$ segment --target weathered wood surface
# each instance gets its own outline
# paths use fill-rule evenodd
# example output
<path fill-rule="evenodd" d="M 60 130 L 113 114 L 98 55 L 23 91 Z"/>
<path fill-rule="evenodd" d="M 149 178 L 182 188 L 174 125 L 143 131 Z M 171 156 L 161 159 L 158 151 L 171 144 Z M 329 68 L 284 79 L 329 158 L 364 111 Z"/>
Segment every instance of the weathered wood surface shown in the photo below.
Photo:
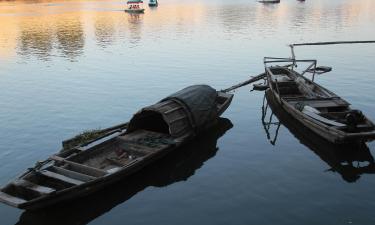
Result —
<path fill-rule="evenodd" d="M 80 172 L 91 176 L 98 177 L 103 176 L 107 174 L 105 171 L 92 167 L 78 163 L 72 161 L 66 160 L 65 159 L 55 155 L 50 158 L 56 161 L 61 162 L 68 164 L 73 167 L 76 167 L 78 171 L 75 172 Z"/>
<path fill-rule="evenodd" d="M 54 189 L 49 187 L 44 186 L 29 182 L 29 181 L 22 179 L 20 179 L 13 182 L 14 185 L 21 186 L 28 189 L 32 190 L 41 194 L 48 194 L 53 192 L 57 190 Z"/>
<path fill-rule="evenodd" d="M 41 171 L 40 173 L 43 175 L 51 178 L 54 179 L 58 180 L 75 185 L 79 185 L 84 183 L 84 182 L 79 180 L 68 177 L 60 174 L 45 170 Z"/>
<path fill-rule="evenodd" d="M 3 192 L 0 192 L 0 201 L 12 206 L 17 207 L 18 207 L 19 204 L 22 204 L 26 202 L 26 200 L 10 195 Z"/>
<path fill-rule="evenodd" d="M 68 150 L 72 148 L 77 147 L 83 146 L 93 142 L 118 130 L 123 130 L 127 128 L 129 123 L 128 122 L 110 127 L 104 129 L 100 129 L 89 131 L 84 132 L 72 138 L 65 140 L 62 142 L 63 150 Z"/>

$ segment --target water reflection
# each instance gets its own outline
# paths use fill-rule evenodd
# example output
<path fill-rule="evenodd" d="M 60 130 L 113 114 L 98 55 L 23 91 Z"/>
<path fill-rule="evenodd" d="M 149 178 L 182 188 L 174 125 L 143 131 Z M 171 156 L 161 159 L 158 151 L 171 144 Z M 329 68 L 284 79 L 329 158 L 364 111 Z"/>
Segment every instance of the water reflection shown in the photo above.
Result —
<path fill-rule="evenodd" d="M 67 20 L 58 16 L 54 18 L 30 18 L 27 20 L 23 20 L 20 25 L 20 35 L 18 39 L 19 43 L 18 54 L 25 56 L 35 56 L 40 59 L 47 60 L 53 55 L 55 48 L 66 58 L 73 60 L 83 53 L 84 45 L 84 30 L 80 18 L 74 17 Z"/>
<path fill-rule="evenodd" d="M 116 33 L 115 24 L 113 18 L 107 15 L 97 14 L 95 17 L 95 25 L 94 23 L 95 29 L 95 37 L 98 45 L 104 48 L 113 43 L 114 39 L 115 31 Z"/>
<path fill-rule="evenodd" d="M 32 224 L 45 225 L 63 225 L 70 224 L 81 225 L 86 224 L 98 217 L 109 211 L 116 206 L 126 201 L 139 192 L 150 186 L 163 187 L 177 182 L 186 180 L 209 159 L 215 156 L 216 152 L 218 151 L 217 142 L 222 135 L 233 126 L 230 120 L 221 118 L 217 126 L 214 127 L 198 138 L 185 146 L 157 162 L 147 167 L 123 181 L 96 193 L 69 203 L 40 211 L 32 212 L 27 211 L 22 214 L 17 225 L 28 225 Z"/>
<path fill-rule="evenodd" d="M 129 25 L 130 35 L 130 43 L 133 44 L 137 44 L 141 40 L 142 34 L 142 26 L 144 13 L 127 13 L 128 27 Z"/>
<path fill-rule="evenodd" d="M 27 56 L 30 55 L 34 55 L 41 59 L 48 59 L 52 52 L 53 46 L 54 33 L 52 29 L 52 25 L 45 23 L 46 21 L 34 19 L 36 20 L 31 19 L 27 22 L 25 21 L 20 27 L 20 35 L 19 40 L 20 44 L 19 49 L 19 54 Z"/>
<path fill-rule="evenodd" d="M 73 60 L 77 57 L 83 53 L 84 41 L 84 33 L 80 18 L 75 17 L 70 19 L 68 24 L 67 21 L 57 21 L 56 26 L 57 47 L 62 53 L 66 57 Z"/>
<path fill-rule="evenodd" d="M 303 144 L 316 154 L 331 167 L 328 171 L 336 172 L 340 174 L 343 180 L 347 182 L 355 182 L 360 178 L 362 174 L 375 174 L 375 164 L 374 159 L 366 143 L 360 142 L 350 143 L 343 145 L 332 144 L 317 135 L 302 125 L 295 119 L 278 107 L 277 103 L 273 98 L 269 91 L 266 91 L 263 102 L 262 111 L 262 123 L 267 135 L 268 140 L 274 145 L 276 144 L 278 134 L 281 125 L 283 125 Z"/>
<path fill-rule="evenodd" d="M 297 32 L 303 33 L 304 29 L 298 29 L 300 28 L 304 28 L 307 21 L 306 17 L 307 13 L 307 6 L 303 4 L 297 6 L 296 7 L 293 11 L 293 16 L 291 21 L 292 25 L 292 29 L 295 29 L 296 33 Z"/>
<path fill-rule="evenodd" d="M 255 20 L 256 16 L 254 13 L 254 8 L 252 7 L 241 7 L 241 8 L 224 5 L 224 6 L 220 7 L 219 12 L 220 19 L 222 20 L 222 24 L 226 32 L 229 33 L 241 32 L 243 29 L 247 34 L 246 30 L 251 28 L 251 21 Z"/>
<path fill-rule="evenodd" d="M 194 31 L 199 30 L 199 36 L 214 33 L 235 36 L 240 36 L 253 39 L 274 38 L 274 34 L 280 31 L 286 35 L 278 36 L 277 40 L 282 43 L 290 43 L 291 40 L 307 38 L 315 38 L 305 31 L 319 31 L 320 35 L 330 33 L 334 30 L 339 31 L 341 36 L 345 35 L 345 29 L 349 27 L 362 26 L 371 27 L 374 16 L 371 12 L 375 7 L 374 1 L 370 0 L 355 1 L 351 0 L 342 1 L 306 3 L 288 2 L 268 5 L 255 2 L 220 4 L 207 6 L 201 3 L 168 3 L 158 8 L 148 8 L 145 14 L 123 14 L 123 5 L 114 2 L 107 4 L 97 1 L 58 1 L 54 0 L 32 1 L 26 1 L 16 0 L 11 2 L 5 1 L 0 1 L 0 26 L 2 30 L 0 34 L 0 55 L 11 57 L 17 53 L 23 56 L 35 56 L 39 59 L 45 60 L 60 54 L 71 60 L 76 60 L 78 56 L 84 55 L 86 39 L 94 39 L 98 47 L 102 48 L 115 45 L 114 41 L 126 36 L 127 41 L 136 46 L 141 41 L 143 32 L 148 34 L 142 38 L 146 39 L 164 36 L 169 38 L 171 33 L 180 38 L 185 38 L 189 35 L 195 35 Z M 371 36 L 374 30 L 369 29 L 366 35 Z M 215 26 L 218 20 L 220 26 Z"/>

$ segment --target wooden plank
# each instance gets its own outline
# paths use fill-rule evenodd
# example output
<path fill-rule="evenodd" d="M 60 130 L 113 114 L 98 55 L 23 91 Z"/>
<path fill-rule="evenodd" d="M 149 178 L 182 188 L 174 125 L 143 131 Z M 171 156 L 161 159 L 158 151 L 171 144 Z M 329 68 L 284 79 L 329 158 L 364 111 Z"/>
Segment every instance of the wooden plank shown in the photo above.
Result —
<path fill-rule="evenodd" d="M 148 147 L 140 144 L 132 143 L 127 143 L 125 142 L 120 144 L 121 147 L 130 154 L 133 152 L 138 153 L 141 155 L 148 155 L 158 151 L 159 150 L 161 145 L 156 147 Z"/>
<path fill-rule="evenodd" d="M 184 116 L 179 117 L 174 119 L 170 121 L 169 120 L 169 124 L 172 124 L 178 121 L 186 119 L 187 121 L 188 119 L 188 117 L 184 115 Z"/>
<path fill-rule="evenodd" d="M 33 191 L 35 191 L 41 194 L 49 194 L 57 190 L 54 189 L 49 187 L 48 187 L 36 184 L 23 179 L 20 179 L 13 182 L 13 184 L 17 186 L 20 186 L 24 188 L 29 189 Z"/>
<path fill-rule="evenodd" d="M 51 172 L 55 172 L 62 175 L 78 180 L 86 182 L 96 179 L 96 177 L 91 176 L 74 171 L 65 168 L 53 166 L 49 169 Z"/>
<path fill-rule="evenodd" d="M 291 104 L 304 103 L 302 104 L 308 105 L 315 108 L 321 108 L 338 107 L 344 107 L 349 106 L 349 104 L 342 100 L 318 100 L 310 101 L 302 100 L 300 101 L 287 101 Z"/>
<path fill-rule="evenodd" d="M 306 110 L 302 111 L 303 113 L 316 120 L 323 123 L 334 126 L 339 127 L 343 127 L 347 125 L 331 120 L 330 120 L 319 115 L 315 113 L 308 111 L 304 111 Z"/>
<path fill-rule="evenodd" d="M 73 170 L 77 172 L 86 174 L 90 176 L 99 177 L 106 175 L 107 173 L 106 171 L 102 170 L 92 167 L 82 164 L 67 160 L 63 158 L 56 155 L 54 155 L 50 157 L 50 158 L 56 161 L 63 162 L 72 166 L 73 169 L 74 167 L 78 168 Z M 77 169 L 78 169 L 81 171 L 77 171 Z"/>
<path fill-rule="evenodd" d="M 83 182 L 82 181 L 67 177 L 63 175 L 46 170 L 42 170 L 44 171 L 39 172 L 43 175 L 54 179 L 63 181 L 64 182 L 76 185 L 78 185 L 85 183 Z"/>
<path fill-rule="evenodd" d="M 152 153 L 156 152 L 167 147 L 168 146 L 170 146 L 170 144 L 159 143 L 154 147 L 145 146 L 144 144 L 140 143 L 126 142 L 128 141 L 124 140 L 123 141 L 120 145 L 123 149 L 127 150 L 141 153 L 146 155 Z"/>
<path fill-rule="evenodd" d="M 22 204 L 28 201 L 25 200 L 14 196 L 12 196 L 10 195 L 0 191 L 0 202 L 2 202 L 9 205 L 14 207 L 18 207 L 18 205 Z"/>
<path fill-rule="evenodd" d="M 164 133 L 157 132 L 145 130 L 136 130 L 136 131 L 120 136 L 116 137 L 118 138 L 125 141 L 134 141 L 145 138 L 146 137 L 160 138 L 165 137 L 169 137 L 169 135 Z"/>
<path fill-rule="evenodd" d="M 182 109 L 182 106 L 178 106 L 178 107 L 173 108 L 164 112 L 164 114 L 169 114 L 180 109 Z"/>

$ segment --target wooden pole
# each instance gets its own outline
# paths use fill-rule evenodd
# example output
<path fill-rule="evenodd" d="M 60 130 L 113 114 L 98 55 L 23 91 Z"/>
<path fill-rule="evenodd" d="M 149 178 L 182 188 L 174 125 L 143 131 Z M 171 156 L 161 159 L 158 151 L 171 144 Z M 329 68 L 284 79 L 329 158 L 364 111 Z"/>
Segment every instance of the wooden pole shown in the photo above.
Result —
<path fill-rule="evenodd" d="M 249 84 L 257 81 L 262 79 L 267 75 L 264 73 L 262 73 L 258 75 L 253 77 L 252 78 L 248 80 L 235 85 L 230 87 L 226 89 L 220 90 L 223 92 L 228 92 L 239 88 L 245 86 Z"/>
<path fill-rule="evenodd" d="M 375 43 L 375 40 L 370 40 L 366 41 L 345 41 L 329 42 L 320 42 L 304 43 L 298 43 L 289 45 L 292 47 L 295 46 L 299 46 L 316 45 L 328 45 L 345 44 L 358 44 L 371 43 Z"/>

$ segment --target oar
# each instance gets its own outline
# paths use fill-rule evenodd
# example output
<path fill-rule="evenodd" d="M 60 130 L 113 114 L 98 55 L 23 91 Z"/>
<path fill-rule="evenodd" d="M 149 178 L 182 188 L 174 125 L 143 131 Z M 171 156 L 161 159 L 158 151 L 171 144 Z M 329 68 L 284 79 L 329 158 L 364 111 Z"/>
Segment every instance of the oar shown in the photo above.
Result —
<path fill-rule="evenodd" d="M 226 89 L 220 90 L 223 92 L 228 92 L 239 88 L 247 85 L 262 79 L 267 75 L 265 73 L 261 73 L 261 74 L 255 76 L 251 78 L 250 79 L 235 85 L 230 87 Z"/>

